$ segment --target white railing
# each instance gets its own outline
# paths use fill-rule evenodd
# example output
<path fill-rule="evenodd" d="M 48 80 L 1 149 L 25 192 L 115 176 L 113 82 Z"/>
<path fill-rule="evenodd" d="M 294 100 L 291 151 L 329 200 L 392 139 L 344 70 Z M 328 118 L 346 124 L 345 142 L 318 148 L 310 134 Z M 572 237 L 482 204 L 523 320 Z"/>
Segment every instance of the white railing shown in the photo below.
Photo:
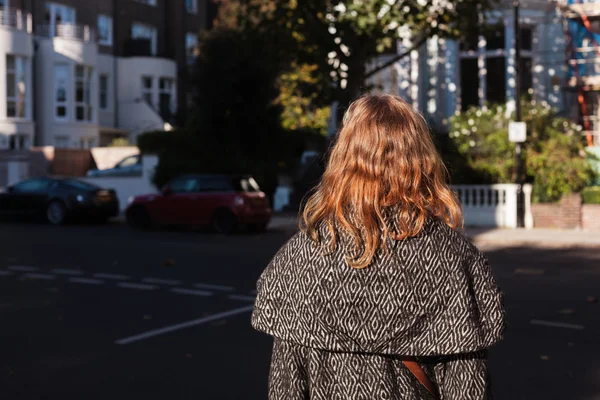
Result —
<path fill-rule="evenodd" d="M 95 42 L 95 31 L 87 25 L 68 24 L 55 24 L 57 25 L 47 24 L 38 26 L 38 34 L 41 36 L 50 38 L 57 37 L 68 39 L 77 40 L 85 42 Z"/>
<path fill-rule="evenodd" d="M 466 226 L 476 226 L 509 228 L 517 228 L 517 191 L 518 185 L 514 184 L 493 184 L 491 185 L 453 185 L 452 187 L 460 198 L 464 213 Z M 531 185 L 524 185 L 523 189 L 525 200 L 525 228 L 533 228 L 533 218 L 531 212 L 531 195 L 532 189 Z"/>
<path fill-rule="evenodd" d="M 16 9 L 0 9 L 0 26 L 7 27 L 22 31 L 25 31 L 32 34 L 32 14 Z"/>

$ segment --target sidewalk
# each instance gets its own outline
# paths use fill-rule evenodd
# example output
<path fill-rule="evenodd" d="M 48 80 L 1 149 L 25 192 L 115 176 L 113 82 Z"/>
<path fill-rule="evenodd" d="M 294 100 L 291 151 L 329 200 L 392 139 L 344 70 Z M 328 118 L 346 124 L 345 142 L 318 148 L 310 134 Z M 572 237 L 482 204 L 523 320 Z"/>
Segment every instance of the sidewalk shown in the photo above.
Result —
<path fill-rule="evenodd" d="M 475 244 L 479 246 L 524 246 L 544 248 L 595 247 L 600 248 L 600 232 L 585 231 L 579 230 L 549 229 L 513 229 L 479 228 L 465 228 L 465 234 Z M 297 216 L 294 214 L 279 214 L 274 216 L 268 229 L 290 232 L 295 232 L 297 229 Z"/>

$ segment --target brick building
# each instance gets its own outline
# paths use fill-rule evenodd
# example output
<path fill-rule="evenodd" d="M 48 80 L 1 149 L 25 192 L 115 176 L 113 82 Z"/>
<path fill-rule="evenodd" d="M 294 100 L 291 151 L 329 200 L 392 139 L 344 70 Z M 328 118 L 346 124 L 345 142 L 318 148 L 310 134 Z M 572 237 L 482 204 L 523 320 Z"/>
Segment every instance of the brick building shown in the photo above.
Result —
<path fill-rule="evenodd" d="M 27 148 L 33 145 L 86 148 L 109 144 L 114 138 L 123 137 L 133 142 L 138 134 L 148 130 L 169 128 L 185 116 L 189 70 L 194 58 L 198 32 L 209 27 L 212 16 L 210 0 L 0 0 L 0 71 L 7 71 L 0 75 L 0 149 L 14 149 Z"/>

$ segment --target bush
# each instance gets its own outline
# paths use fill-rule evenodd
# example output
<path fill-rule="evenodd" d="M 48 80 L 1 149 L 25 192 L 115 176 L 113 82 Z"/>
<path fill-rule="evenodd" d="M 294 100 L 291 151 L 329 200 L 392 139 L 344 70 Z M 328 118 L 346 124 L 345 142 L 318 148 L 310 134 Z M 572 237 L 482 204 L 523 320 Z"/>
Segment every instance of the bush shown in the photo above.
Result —
<path fill-rule="evenodd" d="M 586 204 L 600 204 L 600 186 L 594 186 L 592 187 L 587 187 L 582 190 L 581 195 L 582 193 L 583 203 Z"/>
<path fill-rule="evenodd" d="M 587 158 L 581 126 L 558 116 L 556 112 L 546 104 L 539 105 L 532 102 L 523 103 L 523 119 L 527 124 L 528 138 L 523 147 L 525 160 L 524 166 L 525 180 L 533 183 L 533 202 L 557 202 L 563 195 L 580 190 L 593 179 L 594 173 Z M 508 140 L 508 125 L 511 118 L 507 116 L 505 106 L 472 108 L 451 118 L 451 127 L 449 135 L 460 157 L 459 161 L 465 164 L 462 168 L 474 171 L 479 181 L 464 182 L 461 178 L 453 176 L 453 181 L 460 181 L 464 183 L 504 183 L 516 181 L 516 146 Z M 460 169 L 451 165 L 451 170 Z"/>

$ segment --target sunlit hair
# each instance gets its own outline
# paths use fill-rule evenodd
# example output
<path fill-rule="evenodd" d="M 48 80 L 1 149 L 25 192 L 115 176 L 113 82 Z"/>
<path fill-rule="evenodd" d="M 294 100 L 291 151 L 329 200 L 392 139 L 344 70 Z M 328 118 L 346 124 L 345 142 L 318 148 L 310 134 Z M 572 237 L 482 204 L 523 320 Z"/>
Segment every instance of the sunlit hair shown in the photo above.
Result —
<path fill-rule="evenodd" d="M 320 243 L 319 227 L 325 223 L 331 234 L 330 250 L 334 251 L 341 227 L 354 240 L 354 252 L 346 255 L 348 263 L 355 268 L 363 268 L 369 265 L 379 248 L 385 248 L 384 241 L 389 238 L 400 240 L 418 235 L 422 230 L 428 218 L 438 218 L 454 229 L 462 225 L 463 217 L 460 204 L 447 183 L 448 173 L 434 144 L 428 127 L 422 116 L 401 98 L 390 95 L 367 95 L 352 103 L 344 116 L 342 128 L 331 151 L 327 167 L 319 184 L 305 206 L 302 217 L 302 228 L 315 242 Z"/>

